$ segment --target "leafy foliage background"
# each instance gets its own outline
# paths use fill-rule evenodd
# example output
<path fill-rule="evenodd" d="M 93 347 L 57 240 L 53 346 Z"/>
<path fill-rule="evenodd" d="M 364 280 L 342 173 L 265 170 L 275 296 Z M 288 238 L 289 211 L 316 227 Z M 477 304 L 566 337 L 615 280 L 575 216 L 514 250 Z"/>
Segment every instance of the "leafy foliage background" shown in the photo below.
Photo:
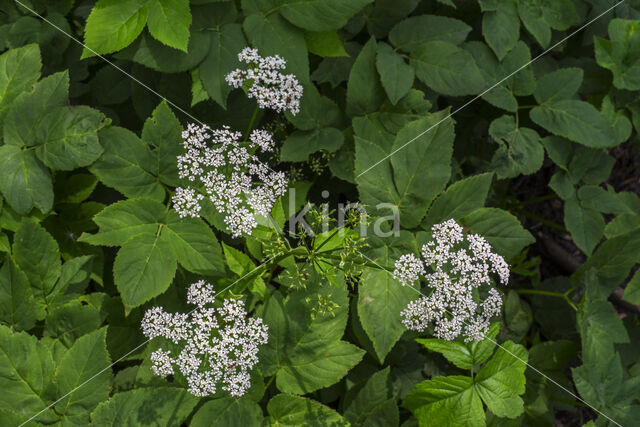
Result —
<path fill-rule="evenodd" d="M 640 212 L 637 133 L 640 126 L 640 2 L 628 0 L 526 67 L 522 66 L 618 2 L 611 0 L 241 0 L 174 0 L 20 1 L 51 23 L 42 20 L 16 2 L 6 0 L 0 4 L 0 185 L 3 206 L 0 212 L 0 388 L 0 419 L 3 425 L 88 425 L 308 425 L 552 425 L 555 418 L 571 426 L 583 422 L 632 424 L 640 418 L 639 312 L 640 296 Z M 275 166 L 296 173 L 297 205 L 326 202 L 320 192 L 331 189 L 330 203 L 361 200 L 376 220 L 379 202 L 398 206 L 402 230 L 397 238 L 369 237 L 367 256 L 387 267 L 404 252 L 417 252 L 432 225 L 451 217 L 483 236 L 511 263 L 514 278 L 506 292 L 503 318 L 490 334 L 504 347 L 485 341 L 474 346 L 418 338 L 401 326 L 399 313 L 417 294 L 401 286 L 384 270 L 367 267 L 355 287 L 316 271 L 304 291 L 294 291 L 280 272 L 296 269 L 296 259 L 282 257 L 276 270 L 260 269 L 232 287 L 233 295 L 243 295 L 270 327 L 270 337 L 246 397 L 197 399 L 177 384 L 152 376 L 139 322 L 146 308 L 157 305 L 182 312 L 185 286 L 201 276 L 222 288 L 247 274 L 265 259 L 266 241 L 277 232 L 265 224 L 252 238 L 232 240 L 212 211 L 197 219 L 179 219 L 168 203 L 173 187 L 179 185 L 175 157 L 181 153 L 181 128 L 194 117 L 213 126 L 246 127 L 255 105 L 239 91 L 231 91 L 223 77 L 239 65 L 236 54 L 249 44 L 265 55 L 280 54 L 305 88 L 300 114 L 282 120 L 263 114 L 282 142 Z M 337 304 L 331 314 L 312 315 L 308 301 L 325 298 Z M 557 385 L 579 396 L 603 414 L 594 412 Z M 58 30 L 84 41 L 86 50 Z M 148 87 L 170 100 L 171 105 L 149 92 Z M 474 95 L 481 98 L 458 112 Z M 282 228 L 286 217 L 273 213 Z"/>

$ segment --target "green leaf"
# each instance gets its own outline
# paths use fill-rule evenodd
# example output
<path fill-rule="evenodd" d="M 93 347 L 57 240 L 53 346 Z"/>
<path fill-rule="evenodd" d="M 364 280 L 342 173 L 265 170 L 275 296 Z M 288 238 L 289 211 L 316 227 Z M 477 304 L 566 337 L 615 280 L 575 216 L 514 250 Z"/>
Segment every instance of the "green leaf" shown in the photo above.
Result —
<path fill-rule="evenodd" d="M 51 74 L 34 85 L 33 91 L 29 92 L 25 91 L 18 97 L 8 110 L 4 128 L 4 140 L 6 144 L 21 146 L 35 146 L 35 132 L 43 116 L 54 108 L 64 105 L 68 102 L 69 75 L 67 71 Z"/>
<path fill-rule="evenodd" d="M 175 274 L 177 266 L 176 256 L 169 240 L 161 237 L 157 234 L 145 233 L 136 236 L 125 242 L 115 259 L 113 270 L 115 283 L 120 293 L 127 312 L 152 298 L 161 294 L 169 287 Z"/>
<path fill-rule="evenodd" d="M 492 166 L 496 171 L 497 176 L 501 179 L 515 177 L 521 173 L 525 175 L 534 173 L 541 168 L 544 158 L 544 149 L 541 143 L 540 137 L 536 131 L 525 127 L 518 127 L 514 116 L 508 115 L 503 115 L 492 122 L 489 128 L 489 133 L 494 140 L 500 144 L 500 148 L 495 153 L 492 159 Z"/>
<path fill-rule="evenodd" d="M 498 254 L 502 255 L 505 259 L 509 259 L 515 255 L 528 245 L 535 241 L 534 237 L 526 230 L 522 226 L 515 216 L 503 210 L 495 208 L 481 208 L 461 218 L 460 222 L 469 228 L 472 233 L 476 233 L 484 237 L 488 241 Z"/>
<path fill-rule="evenodd" d="M 630 281 L 628 282 L 624 292 L 623 299 L 626 301 L 636 305 L 640 305 L 640 273 L 636 272 Z"/>
<path fill-rule="evenodd" d="M 375 39 L 371 38 L 364 46 L 356 59 L 350 72 L 347 87 L 347 104 L 346 111 L 351 117 L 362 115 L 376 111 L 384 99 L 383 89 L 379 79 L 376 67 L 376 53 L 377 47 Z"/>
<path fill-rule="evenodd" d="M 55 376 L 55 381 L 58 387 L 58 394 L 61 398 L 57 402 L 55 407 L 57 412 L 65 416 L 77 416 L 88 423 L 89 419 L 89 413 L 101 402 L 108 398 L 112 377 L 110 366 L 111 362 L 106 347 L 106 332 L 108 328 L 104 327 L 91 333 L 78 338 L 70 349 L 65 353 L 56 369 Z"/>
<path fill-rule="evenodd" d="M 406 64 L 403 58 L 391 48 L 392 47 L 382 41 L 378 46 L 376 58 L 376 67 L 380 77 L 380 81 L 392 104 L 394 105 L 407 94 L 413 85 L 414 79 L 414 72 L 413 68 Z"/>
<path fill-rule="evenodd" d="M 157 162 L 157 167 L 153 171 L 160 181 L 168 185 L 174 186 L 178 186 L 179 182 L 176 157 L 184 152 L 182 133 L 182 126 L 165 101 L 162 101 L 153 112 L 151 117 L 146 120 L 142 132 L 142 140 L 156 148 Z"/>
<path fill-rule="evenodd" d="M 238 399 L 230 397 L 217 399 L 206 402 L 194 415 L 190 425 L 194 427 L 216 426 L 251 427 L 258 427 L 262 425 L 263 413 L 259 405 L 250 399 L 244 398 Z"/>
<path fill-rule="evenodd" d="M 534 96 L 538 103 L 543 104 L 552 101 L 556 101 L 571 98 L 577 92 L 581 85 L 583 80 L 583 70 L 579 68 L 564 68 L 546 74 L 538 79 L 534 93 Z"/>
<path fill-rule="evenodd" d="M 12 331 L 4 325 L 0 325 L 0 382 L 3 392 L 0 396 L 0 407 L 15 411 L 29 418 L 50 404 L 48 399 L 45 395 L 47 389 L 53 378 L 54 372 L 54 363 L 50 352 L 46 346 L 40 342 L 35 337 L 23 332 L 19 333 Z M 50 414 L 45 412 L 45 416 Z"/>
<path fill-rule="evenodd" d="M 605 300 L 595 299 L 587 296 L 577 316 L 582 341 L 583 359 L 587 364 L 596 363 L 600 363 L 608 359 L 614 352 L 614 344 L 625 343 L 629 342 L 629 336 L 618 314 L 612 304 Z M 593 282 L 589 282 L 587 286 L 591 286 Z"/>
<path fill-rule="evenodd" d="M 233 70 L 240 67 L 240 63 L 237 56 L 240 51 L 247 45 L 242 28 L 239 24 L 232 23 L 223 25 L 211 33 L 211 42 L 209 52 L 198 68 L 200 77 L 203 85 L 210 97 L 222 107 L 226 108 L 227 97 L 233 88 L 225 81 L 225 76 Z"/>
<path fill-rule="evenodd" d="M 421 425 L 461 425 L 476 426 L 485 424 L 485 416 L 483 406 L 479 394 L 475 389 L 471 378 L 463 376 L 449 376 L 447 377 L 437 377 L 420 383 L 408 394 L 403 402 L 403 406 L 412 411 Z"/>
<path fill-rule="evenodd" d="M 318 129 L 307 131 L 295 131 L 290 134 L 284 142 L 281 148 L 280 157 L 281 161 L 294 162 L 303 162 L 308 160 L 309 155 L 320 150 L 325 150 L 328 152 L 335 152 L 344 143 L 344 137 L 342 132 L 334 128 L 316 128 Z"/>
<path fill-rule="evenodd" d="M 0 190 L 9 204 L 18 214 L 27 215 L 35 205 L 43 214 L 48 212 L 52 209 L 54 195 L 50 172 L 36 157 L 35 153 L 31 150 L 23 150 L 19 147 L 11 145 L 0 146 Z"/>
<path fill-rule="evenodd" d="M 579 187 L 577 195 L 583 207 L 592 209 L 603 213 L 618 214 L 628 213 L 633 214 L 633 210 L 622 201 L 615 192 L 605 190 L 598 186 L 587 185 Z"/>
<path fill-rule="evenodd" d="M 365 16 L 366 24 L 370 34 L 374 36 L 378 39 L 382 39 L 386 37 L 391 29 L 399 22 L 404 19 L 415 10 L 421 0 L 403 0 L 399 1 L 393 0 L 378 0 L 373 3 L 371 7 L 367 8 Z"/>
<path fill-rule="evenodd" d="M 120 50 L 132 43 L 142 31 L 147 21 L 148 11 L 148 0 L 99 0 L 92 9 L 86 23 L 85 32 L 85 43 L 89 49 L 83 49 L 82 58 L 86 58 L 98 54 L 106 54 Z"/>
<path fill-rule="evenodd" d="M 529 115 L 533 121 L 550 132 L 587 146 L 596 148 L 617 146 L 616 136 L 612 126 L 603 114 L 587 102 L 575 100 L 558 100 L 556 101 L 547 101 L 543 104 L 532 109 Z"/>
<path fill-rule="evenodd" d="M 502 60 L 505 56 L 518 42 L 520 25 L 517 14 L 516 3 L 511 0 L 499 2 L 499 7 L 494 10 L 490 10 L 483 13 L 482 26 L 482 33 L 487 43 L 495 53 L 498 59 Z"/>
<path fill-rule="evenodd" d="M 159 179 L 150 172 L 157 168 L 157 154 L 150 151 L 147 145 L 138 138 L 134 133 L 123 128 L 113 126 L 99 131 L 99 139 L 104 149 L 103 155 L 90 167 L 90 171 L 94 174 L 106 185 L 116 189 L 129 198 L 140 197 L 146 197 L 156 200 L 163 201 L 166 192 L 158 180 Z"/>
<path fill-rule="evenodd" d="M 524 403 L 520 396 L 525 390 L 525 372 L 528 354 L 523 346 L 507 340 L 498 350 L 492 359 L 480 370 L 474 380 L 474 388 L 492 413 L 500 417 L 515 418 L 524 412 Z"/>
<path fill-rule="evenodd" d="M 346 400 L 354 394 L 353 398 L 349 399 L 349 403 L 344 412 L 345 418 L 354 426 L 369 426 L 373 425 L 388 426 L 395 426 L 399 424 L 399 412 L 395 397 L 391 389 L 390 372 L 390 366 L 380 371 L 376 372 L 361 384 L 357 385 L 349 391 L 345 399 Z"/>
<path fill-rule="evenodd" d="M 605 224 L 602 216 L 598 211 L 582 206 L 582 204 L 576 200 L 566 200 L 564 204 L 564 219 L 565 225 L 570 233 L 575 244 L 584 252 L 589 256 L 596 245 L 603 236 Z"/>
<path fill-rule="evenodd" d="M 635 21 L 615 18 L 609 22 L 609 40 L 596 37 L 594 39 L 594 44 L 596 60 L 601 67 L 611 70 L 613 74 L 613 83 L 615 87 L 620 89 L 635 90 L 640 89 L 640 37 L 638 33 L 639 22 Z"/>
<path fill-rule="evenodd" d="M 321 32 L 314 32 L 306 31 L 304 35 L 309 52 L 322 57 L 345 57 L 349 56 L 344 47 L 337 33 L 333 31 Z"/>
<path fill-rule="evenodd" d="M 282 426 L 315 425 L 322 419 L 322 424 L 334 426 L 346 426 L 350 424 L 338 413 L 334 410 L 314 400 L 302 397 L 283 394 L 278 394 L 272 398 L 267 405 L 267 410 L 270 416 L 266 421 L 268 426 Z"/>
<path fill-rule="evenodd" d="M 438 40 L 457 45 L 463 42 L 472 28 L 462 21 L 449 17 L 433 15 L 421 15 L 410 17 L 400 22 L 393 27 L 389 34 L 389 40 L 396 48 L 410 52 L 425 43 Z"/>
<path fill-rule="evenodd" d="M 151 0 L 148 6 L 148 16 L 147 25 L 152 36 L 161 42 L 171 47 L 187 52 L 187 47 L 189 39 L 189 28 L 191 24 L 191 16 L 188 0 Z"/>
<path fill-rule="evenodd" d="M 345 25 L 347 21 L 366 5 L 374 0 L 285 0 L 281 3 L 279 11 L 286 19 L 295 25 L 306 30 L 319 32 L 326 31 L 331 31 L 339 29 Z"/>
<path fill-rule="evenodd" d="M 485 87 L 484 79 L 472 56 L 462 49 L 450 43 L 441 41 L 430 41 L 419 46 L 411 51 L 410 60 L 411 65 L 415 70 L 416 76 L 429 87 L 439 93 L 452 96 L 460 96 L 480 93 Z"/>
<path fill-rule="evenodd" d="M 84 301 L 74 300 L 55 307 L 48 311 L 45 321 L 45 328 L 47 335 L 60 340 L 65 346 L 70 347 L 76 339 L 99 328 L 103 320 L 98 308 L 88 304 Z"/>
<path fill-rule="evenodd" d="M 493 177 L 493 173 L 485 173 L 465 178 L 452 184 L 434 201 L 421 225 L 426 230 L 430 230 L 431 226 L 442 222 L 448 219 L 459 219 L 479 208 L 483 207 L 488 194 Z"/>
<path fill-rule="evenodd" d="M 141 234 L 156 233 L 159 223 L 165 215 L 166 208 L 162 203 L 148 199 L 130 199 L 117 202 L 108 206 L 99 212 L 92 220 L 99 226 L 99 233 L 91 235 L 85 233 L 77 240 L 95 245 L 117 246 L 121 246 L 131 237 Z"/>
<path fill-rule="evenodd" d="M 30 330 L 35 324 L 36 319 L 44 315 L 37 312 L 36 305 L 32 291 L 30 287 L 28 278 L 24 272 L 17 266 L 12 258 L 6 257 L 3 265 L 0 271 L 0 320 L 13 329 L 20 330 Z"/>
<path fill-rule="evenodd" d="M 391 151 L 396 153 L 389 159 L 393 169 L 394 179 L 398 194 L 397 204 L 400 211 L 400 220 L 403 226 L 410 228 L 419 225 L 431 201 L 443 190 L 451 175 L 450 163 L 453 150 L 454 130 L 453 119 L 447 118 L 448 110 L 439 112 L 409 123 L 400 130 L 396 136 Z"/>
<path fill-rule="evenodd" d="M 16 262 L 29 279 L 32 291 L 39 305 L 47 306 L 47 298 L 53 290 L 55 284 L 61 273 L 61 267 L 60 254 L 57 242 L 42 226 L 26 217 L 21 223 L 14 236 L 13 251 Z"/>
<path fill-rule="evenodd" d="M 525 27 L 534 37 L 543 48 L 547 48 L 551 40 L 551 28 L 558 30 L 565 30 L 580 20 L 574 4 L 571 0 L 544 1 L 534 0 L 518 0 L 518 13 Z"/>
<path fill-rule="evenodd" d="M 22 93 L 28 91 L 31 87 L 38 80 L 42 66 L 38 44 L 30 44 L 16 49 L 11 49 L 0 55 L 0 69 L 4 71 L 0 74 L 0 126 L 1 126 L 8 107 L 10 106 L 14 99 Z"/>
<path fill-rule="evenodd" d="M 97 131 L 104 126 L 104 115 L 97 110 L 84 106 L 68 106 L 55 108 L 47 114 L 39 123 L 35 133 L 35 141 L 37 145 L 36 154 L 43 163 L 51 168 L 61 170 L 69 170 L 90 165 L 102 154 L 103 150 L 98 140 Z"/>
<path fill-rule="evenodd" d="M 152 388 L 142 388 L 114 394 L 109 400 L 99 404 L 91 414 L 92 425 L 109 426 L 124 426 L 143 425 L 153 423 L 161 425 L 179 425 L 185 421 L 199 400 L 184 389 L 169 387 L 154 387 Z"/>

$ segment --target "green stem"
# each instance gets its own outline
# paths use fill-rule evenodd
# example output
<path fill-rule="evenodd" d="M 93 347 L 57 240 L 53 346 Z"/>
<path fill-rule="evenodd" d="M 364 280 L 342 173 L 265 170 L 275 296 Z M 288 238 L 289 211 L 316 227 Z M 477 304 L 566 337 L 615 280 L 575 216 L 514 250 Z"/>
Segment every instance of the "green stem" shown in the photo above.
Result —
<path fill-rule="evenodd" d="M 576 312 L 578 309 L 576 305 L 567 295 L 574 289 L 571 289 L 564 293 L 549 291 L 533 289 L 516 289 L 515 291 L 519 294 L 527 294 L 545 296 L 555 297 L 560 298 L 567 302 Z"/>
<path fill-rule="evenodd" d="M 554 199 L 558 198 L 558 196 L 554 194 L 549 194 L 547 195 L 541 196 L 536 198 L 520 202 L 518 207 L 528 206 L 526 205 L 534 204 L 548 200 Z"/>
<path fill-rule="evenodd" d="M 358 265 L 366 266 L 372 268 L 385 270 L 390 272 L 394 272 L 394 268 L 380 265 L 376 263 L 366 261 L 364 262 L 357 262 Z M 340 260 L 342 259 L 338 256 L 332 255 L 324 255 L 328 253 L 329 252 L 328 251 L 322 253 L 322 258 L 334 259 L 335 260 Z"/>
<path fill-rule="evenodd" d="M 328 242 L 341 230 L 340 228 L 336 228 L 336 230 L 326 239 L 316 248 L 314 252 L 316 252 L 320 249 Z"/>
<path fill-rule="evenodd" d="M 519 108 L 517 109 L 529 109 L 539 106 L 537 105 L 522 105 L 517 107 Z"/>
<path fill-rule="evenodd" d="M 251 272 L 239 279 L 238 282 L 242 281 L 249 282 L 257 277 L 262 275 L 266 270 L 270 266 L 276 264 L 290 256 L 303 256 L 309 254 L 308 250 L 304 247 L 297 247 L 274 257 L 270 260 L 262 264 Z"/>
<path fill-rule="evenodd" d="M 253 126 L 259 111 L 259 107 L 256 105 L 248 126 L 245 136 L 244 141 L 248 141 L 250 134 L 253 129 Z"/>
<path fill-rule="evenodd" d="M 548 220 L 523 209 L 517 208 L 516 207 L 516 211 L 524 216 L 529 218 L 542 224 L 561 231 L 565 233 L 569 233 L 566 228 L 554 222 Z"/>

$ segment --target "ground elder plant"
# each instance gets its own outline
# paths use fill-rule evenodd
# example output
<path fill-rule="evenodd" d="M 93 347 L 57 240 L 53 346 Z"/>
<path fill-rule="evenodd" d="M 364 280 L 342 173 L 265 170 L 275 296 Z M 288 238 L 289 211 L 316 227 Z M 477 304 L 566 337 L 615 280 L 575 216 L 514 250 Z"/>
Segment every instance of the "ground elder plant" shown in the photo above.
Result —
<path fill-rule="evenodd" d="M 0 3 L 0 388 L 0 425 L 309 426 L 634 426 L 640 418 L 640 272 L 640 142 L 640 3 L 635 0 L 214 0 L 13 0 Z"/>

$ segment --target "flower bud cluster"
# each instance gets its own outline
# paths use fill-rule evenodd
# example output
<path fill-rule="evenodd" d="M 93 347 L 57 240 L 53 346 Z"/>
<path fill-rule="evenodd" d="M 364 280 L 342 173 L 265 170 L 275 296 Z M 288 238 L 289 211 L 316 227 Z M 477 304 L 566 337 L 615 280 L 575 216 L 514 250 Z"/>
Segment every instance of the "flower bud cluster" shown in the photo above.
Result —
<path fill-rule="evenodd" d="M 474 234 L 465 234 L 463 228 L 452 219 L 445 222 L 432 227 L 433 240 L 422 246 L 422 260 L 411 254 L 404 255 L 396 261 L 394 275 L 403 285 L 413 283 L 422 276 L 431 290 L 431 294 L 411 302 L 402 313 L 404 325 L 410 330 L 423 331 L 433 323 L 435 336 L 442 339 L 453 340 L 463 333 L 466 342 L 484 339 L 492 317 L 499 314 L 502 306 L 502 299 L 500 293 L 492 287 L 492 275 L 496 275 L 503 286 L 509 282 L 509 268 L 504 258 L 494 253 L 489 243 L 481 236 Z M 483 301 L 479 295 L 486 295 Z"/>
<path fill-rule="evenodd" d="M 238 55 L 239 60 L 249 65 L 248 70 L 237 69 L 229 73 L 225 78 L 228 84 L 236 88 L 242 87 L 245 83 L 250 86 L 248 90 L 248 97 L 256 99 L 259 107 L 263 109 L 268 108 L 279 112 L 289 110 L 294 116 L 299 112 L 300 100 L 303 92 L 303 88 L 293 74 L 283 74 L 279 71 L 285 69 L 286 61 L 278 55 L 263 57 L 259 56 L 258 50 L 246 47 Z"/>
<path fill-rule="evenodd" d="M 215 293 L 213 286 L 203 281 L 198 281 L 190 286 L 187 301 L 197 306 L 190 314 L 168 313 L 158 306 L 147 311 L 141 323 L 142 332 L 149 338 L 162 337 L 169 341 L 170 350 L 159 348 L 151 354 L 152 372 L 162 377 L 179 373 L 186 378 L 189 392 L 196 396 L 205 396 L 215 394 L 218 386 L 232 396 L 237 397 L 244 395 L 251 385 L 249 372 L 258 361 L 258 346 L 268 343 L 268 328 L 260 318 L 248 318 L 242 300 L 225 299 L 220 307 L 214 307 Z"/>
<path fill-rule="evenodd" d="M 178 157 L 179 178 L 185 178 L 194 183 L 195 188 L 177 188 L 172 200 L 175 209 L 181 217 L 198 217 L 201 209 L 201 202 L 204 198 L 201 192 L 207 195 L 219 212 L 225 215 L 224 222 L 234 238 L 244 233 L 250 234 L 257 225 L 255 215 L 268 216 L 278 197 L 284 195 L 287 189 L 287 180 L 283 172 L 273 171 L 254 154 L 258 151 L 267 152 L 274 150 L 274 144 L 271 134 L 263 130 L 254 130 L 246 142 L 240 142 L 241 134 L 230 130 L 227 126 L 214 130 L 206 125 L 189 124 L 187 128 L 182 134 L 186 153 Z"/>

